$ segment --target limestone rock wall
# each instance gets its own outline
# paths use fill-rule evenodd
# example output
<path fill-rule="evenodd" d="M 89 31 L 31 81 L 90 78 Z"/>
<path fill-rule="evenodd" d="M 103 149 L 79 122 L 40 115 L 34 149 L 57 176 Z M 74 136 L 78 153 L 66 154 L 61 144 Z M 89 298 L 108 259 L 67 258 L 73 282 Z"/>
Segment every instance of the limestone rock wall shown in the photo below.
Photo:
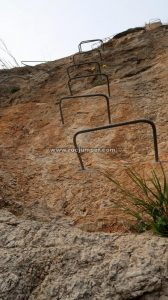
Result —
<path fill-rule="evenodd" d="M 106 299 L 118 300 L 122 299 L 161 300 L 168 299 L 167 280 L 167 239 L 154 236 L 150 232 L 142 235 L 131 234 L 128 224 L 131 220 L 114 206 L 116 199 L 120 204 L 124 201 L 118 191 L 102 173 L 107 171 L 129 189 L 135 190 L 125 171 L 129 167 L 148 177 L 153 168 L 160 174 L 160 163 L 155 163 L 151 130 L 148 125 L 136 126 L 83 135 L 78 138 L 79 145 L 84 148 L 115 148 L 115 153 L 83 153 L 82 158 L 87 170 L 81 171 L 77 155 L 73 151 L 56 153 L 53 149 L 60 148 L 73 149 L 73 136 L 78 130 L 108 124 L 106 106 L 102 99 L 66 101 L 63 106 L 65 122 L 62 126 L 58 104 L 60 98 L 69 94 L 67 68 L 72 62 L 72 56 L 63 59 L 34 67 L 17 68 L 9 71 L 0 71 L 0 121 L 0 153 L 1 159 L 0 184 L 0 299 L 35 300 Z M 102 71 L 109 76 L 111 93 L 110 104 L 112 123 L 142 118 L 146 118 L 155 122 L 158 135 L 159 156 L 166 173 L 168 175 L 168 138 L 168 100 L 167 96 L 168 66 L 168 27 L 164 25 L 150 31 L 141 28 L 131 29 L 116 36 L 106 44 L 101 65 Z M 92 79 L 80 80 L 72 85 L 74 94 L 107 93 L 107 86 L 101 83 L 99 78 L 93 77 Z M 91 54 L 85 54 L 83 59 L 98 60 L 95 52 L 93 58 Z M 86 66 L 83 71 L 91 75 L 94 70 Z M 10 76 L 9 80 L 1 81 Z M 75 74 L 80 75 L 80 69 Z"/>

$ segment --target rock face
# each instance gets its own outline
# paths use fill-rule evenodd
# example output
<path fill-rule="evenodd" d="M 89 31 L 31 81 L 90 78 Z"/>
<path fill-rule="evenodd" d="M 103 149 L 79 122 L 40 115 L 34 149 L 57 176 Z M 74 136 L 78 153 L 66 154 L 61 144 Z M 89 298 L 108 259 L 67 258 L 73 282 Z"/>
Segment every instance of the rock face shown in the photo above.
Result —
<path fill-rule="evenodd" d="M 82 100 L 65 101 L 63 107 L 65 124 L 62 126 L 58 103 L 61 97 L 69 95 L 67 67 L 73 63 L 71 56 L 63 59 L 32 67 L 17 68 L 7 71 L 0 71 L 0 93 L 1 115 L 0 133 L 1 143 L 0 149 L 1 161 L 0 179 L 1 193 L 0 197 L 1 219 L 0 239 L 1 245 L 0 299 L 114 299 L 168 299 L 167 285 L 167 240 L 154 236 L 150 233 L 136 236 L 130 233 L 127 217 L 115 208 L 114 200 L 123 203 L 118 191 L 104 175 L 106 171 L 128 188 L 135 190 L 125 171 L 129 166 L 148 177 L 152 169 L 160 170 L 160 163 L 155 163 L 151 128 L 147 125 L 134 125 L 79 136 L 77 142 L 82 148 L 112 148 L 115 152 L 107 153 L 83 153 L 82 157 L 86 170 L 81 172 L 77 155 L 73 151 L 73 135 L 79 130 L 108 124 L 106 103 L 102 98 Z M 168 142 L 167 138 L 168 126 L 168 108 L 167 89 L 168 71 L 168 26 L 164 25 L 149 31 L 144 28 L 131 29 L 117 35 L 105 45 L 101 66 L 102 72 L 109 76 L 111 97 L 110 106 L 112 123 L 145 118 L 155 122 L 158 135 L 159 157 L 168 175 Z M 107 94 L 107 86 L 101 82 L 101 78 L 90 77 L 90 79 L 74 81 L 72 87 L 75 95 L 98 93 Z M 83 55 L 82 61 L 99 59 L 96 51 Z M 85 65 L 82 70 L 85 74 L 94 74 L 95 69 Z M 69 151 L 56 153 L 57 148 L 65 148 Z M 80 67 L 71 75 L 81 75 Z"/>
<path fill-rule="evenodd" d="M 143 300 L 168 299 L 167 273 L 168 271 L 168 240 L 163 238 L 155 237 L 150 234 L 146 235 L 121 234 L 117 233 L 110 234 L 98 233 L 86 233 L 74 228 L 72 222 L 61 218 L 54 219 L 49 223 L 18 219 L 8 212 L 2 211 L 0 219 L 0 229 L 1 233 L 0 240 L 1 253 L 0 258 L 1 265 L 0 290 L 0 298 L 5 300 L 22 299 L 38 300 L 57 299 L 65 299 L 69 300 L 80 299 L 139 299 Z"/>

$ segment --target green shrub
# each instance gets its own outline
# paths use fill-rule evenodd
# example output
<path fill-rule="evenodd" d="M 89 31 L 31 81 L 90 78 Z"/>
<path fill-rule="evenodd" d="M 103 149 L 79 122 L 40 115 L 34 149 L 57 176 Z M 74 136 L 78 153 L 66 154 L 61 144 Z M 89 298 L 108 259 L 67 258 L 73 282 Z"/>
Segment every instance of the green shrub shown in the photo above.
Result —
<path fill-rule="evenodd" d="M 126 197 L 127 201 L 121 201 L 121 203 L 115 203 L 119 209 L 132 216 L 137 221 L 133 227 L 136 231 L 141 232 L 151 229 L 156 233 L 163 236 L 168 236 L 168 184 L 164 170 L 161 164 L 162 176 L 162 181 L 158 176 L 154 169 L 151 171 L 151 177 L 147 180 L 140 175 L 136 172 L 131 170 L 132 169 L 127 169 L 127 173 L 132 182 L 136 188 L 136 192 L 132 192 L 127 189 L 120 184 L 120 182 L 114 179 L 108 173 L 104 174 L 108 179 L 114 183 L 122 194 Z"/>

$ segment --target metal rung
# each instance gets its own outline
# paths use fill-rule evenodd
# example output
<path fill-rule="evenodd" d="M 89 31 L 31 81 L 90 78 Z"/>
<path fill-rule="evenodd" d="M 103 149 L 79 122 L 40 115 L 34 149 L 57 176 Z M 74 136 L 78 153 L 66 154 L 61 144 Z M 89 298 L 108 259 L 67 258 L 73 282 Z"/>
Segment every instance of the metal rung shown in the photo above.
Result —
<path fill-rule="evenodd" d="M 70 69 L 77 68 L 81 66 L 88 65 L 97 65 L 98 67 L 98 72 L 101 73 L 101 69 L 100 64 L 99 62 L 91 61 L 92 62 L 81 63 L 72 65 L 67 68 L 67 73 L 70 80 L 71 78 L 70 73 Z"/>
<path fill-rule="evenodd" d="M 96 42 L 100 42 L 101 44 L 102 50 L 104 50 L 104 46 L 103 41 L 102 39 L 95 39 L 91 40 L 81 41 L 78 46 L 79 52 L 82 52 L 82 44 L 91 43 Z"/>
<path fill-rule="evenodd" d="M 74 77 L 69 79 L 68 84 L 69 89 L 71 96 L 73 95 L 71 87 L 71 81 L 74 80 L 80 79 L 83 78 L 98 76 L 102 76 L 100 77 L 104 76 L 106 78 L 108 89 L 108 93 L 110 97 L 110 88 L 108 75 L 101 73 L 97 73 L 95 74 L 88 75 L 78 76 Z"/>
<path fill-rule="evenodd" d="M 81 98 L 87 98 L 100 97 L 104 97 L 105 100 L 107 104 L 107 108 L 108 118 L 109 124 L 111 124 L 111 118 L 110 109 L 109 100 L 108 96 L 107 96 L 103 94 L 90 94 L 86 95 L 82 95 L 74 96 L 69 96 L 61 98 L 59 104 L 60 113 L 62 124 L 64 124 L 64 120 L 62 106 L 62 102 L 65 100 L 71 100 Z"/>
<path fill-rule="evenodd" d="M 101 51 L 98 49 L 93 49 L 93 50 L 85 52 L 79 52 L 73 55 L 73 63 L 76 64 L 75 58 L 77 57 L 75 56 L 80 56 L 80 55 L 92 53 L 91 54 L 94 52 L 97 52 L 100 58 L 101 61 L 102 59 Z"/>
<path fill-rule="evenodd" d="M 46 63 L 50 61 L 21 61 L 21 63 L 25 66 L 32 66 L 28 64 L 25 63 L 33 63 L 31 62 L 35 63 L 33 62 L 40 63 Z"/>
<path fill-rule="evenodd" d="M 81 166 L 82 171 L 83 170 L 85 169 L 84 166 L 79 149 L 80 149 L 77 144 L 76 139 L 78 135 L 90 132 L 98 131 L 103 130 L 129 125 L 140 123 L 145 123 L 149 124 L 152 128 L 153 134 L 153 141 L 154 145 L 155 161 L 158 162 L 159 160 L 158 148 L 157 137 L 157 133 L 155 124 L 151 121 L 146 119 L 137 119 L 139 120 L 125 121 L 127 122 L 115 123 L 110 125 L 99 127 L 92 128 L 76 132 L 74 136 L 73 135 L 73 140 L 74 146 L 76 150 L 77 155 Z"/>

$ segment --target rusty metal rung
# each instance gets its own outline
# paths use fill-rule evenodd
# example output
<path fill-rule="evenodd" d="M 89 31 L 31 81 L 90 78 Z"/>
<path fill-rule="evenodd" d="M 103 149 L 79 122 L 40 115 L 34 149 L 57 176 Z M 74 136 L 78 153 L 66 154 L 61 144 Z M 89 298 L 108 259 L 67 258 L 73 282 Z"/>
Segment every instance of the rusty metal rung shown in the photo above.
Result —
<path fill-rule="evenodd" d="M 76 132 L 74 136 L 73 135 L 73 140 L 74 146 L 76 150 L 77 155 L 81 166 L 81 169 L 84 170 L 84 165 L 79 149 L 80 149 L 77 144 L 76 140 L 78 135 L 90 132 L 98 131 L 103 130 L 109 129 L 117 127 L 125 126 L 140 123 L 145 123 L 149 124 L 152 128 L 153 134 L 154 152 L 155 156 L 155 161 L 158 162 L 159 160 L 158 148 L 157 137 L 157 133 L 155 124 L 151 121 L 146 119 L 136 119 L 138 120 L 126 121 L 127 122 L 113 123 L 114 124 L 104 126 L 87 129 Z"/>
<path fill-rule="evenodd" d="M 25 63 L 33 63 L 31 62 L 35 63 L 33 62 L 40 63 L 47 63 L 50 61 L 21 61 L 22 65 L 27 66 L 31 66 L 31 65 Z M 36 66 L 36 65 L 35 64 L 35 66 Z M 32 65 L 32 67 L 33 67 L 33 66 Z"/>
<path fill-rule="evenodd" d="M 103 41 L 102 39 L 92 39 L 94 40 L 89 40 L 81 41 L 78 46 L 79 52 L 83 52 L 82 49 L 82 44 L 91 43 L 96 42 L 100 42 L 102 50 L 104 50 L 104 46 Z"/>
<path fill-rule="evenodd" d="M 73 95 L 71 87 L 71 81 L 74 80 L 80 79 L 83 78 L 98 76 L 105 77 L 107 82 L 108 91 L 109 97 L 110 95 L 110 88 L 108 75 L 107 75 L 103 73 L 98 73 L 89 75 L 77 76 L 69 79 L 68 84 L 69 89 L 71 96 Z"/>
<path fill-rule="evenodd" d="M 89 95 L 84 95 L 68 96 L 64 97 L 60 99 L 59 104 L 60 113 L 62 124 L 64 124 L 64 119 L 62 107 L 62 102 L 65 100 L 71 100 L 81 98 L 89 98 L 104 97 L 105 100 L 107 104 L 107 111 L 109 124 L 111 124 L 111 117 L 110 110 L 109 99 L 107 95 L 101 94 L 87 94 Z"/>

